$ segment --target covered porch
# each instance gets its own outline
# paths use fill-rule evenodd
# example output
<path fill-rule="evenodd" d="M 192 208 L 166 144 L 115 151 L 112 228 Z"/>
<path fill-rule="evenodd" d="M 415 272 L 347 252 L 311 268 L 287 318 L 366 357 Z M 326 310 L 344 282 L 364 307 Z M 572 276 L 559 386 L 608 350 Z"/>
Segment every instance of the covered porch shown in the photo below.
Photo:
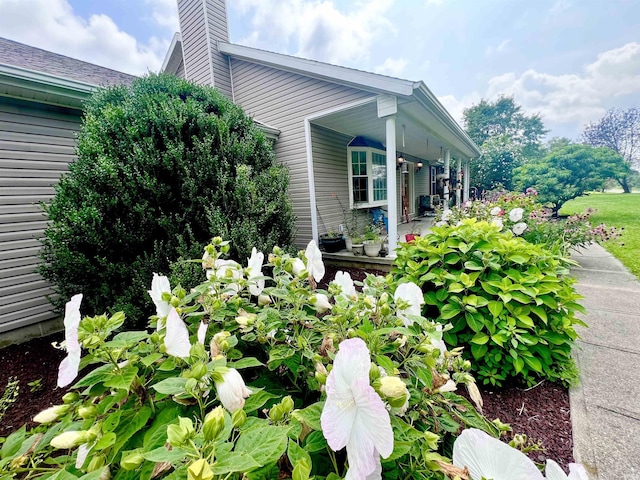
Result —
<path fill-rule="evenodd" d="M 386 217 L 389 256 L 393 258 L 402 231 L 411 225 L 412 220 L 426 215 L 438 204 L 447 209 L 451 201 L 459 204 L 469 198 L 469 162 L 479 154 L 477 148 L 450 116 L 435 99 L 426 98 L 432 93 L 425 88 L 417 88 L 409 96 L 378 95 L 314 115 L 306 119 L 307 149 L 313 239 L 319 240 L 321 235 L 330 231 L 346 232 L 353 211 L 367 223 L 373 209 L 381 209 Z"/>

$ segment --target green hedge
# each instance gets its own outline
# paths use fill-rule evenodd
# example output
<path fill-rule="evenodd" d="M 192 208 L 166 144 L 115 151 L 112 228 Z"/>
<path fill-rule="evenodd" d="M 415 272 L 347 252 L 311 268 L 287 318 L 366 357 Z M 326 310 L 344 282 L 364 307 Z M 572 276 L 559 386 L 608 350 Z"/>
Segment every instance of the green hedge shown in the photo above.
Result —
<path fill-rule="evenodd" d="M 153 272 L 170 274 L 187 288 L 203 280 L 200 265 L 181 262 L 172 265 L 172 259 L 198 257 L 212 237 L 220 235 L 233 240 L 232 258 L 243 259 L 250 254 L 249 244 L 267 252 L 275 245 L 290 246 L 293 240 L 295 219 L 287 192 L 289 181 L 288 170 L 275 162 L 270 142 L 241 109 L 212 88 L 195 85 L 172 76 L 152 75 L 135 81 L 131 87 L 120 86 L 100 90 L 88 101 L 77 147 L 77 158 L 56 188 L 56 196 L 45 210 L 51 223 L 45 234 L 41 273 L 56 286 L 57 295 L 53 302 L 59 309 L 74 293 L 83 292 L 91 312 L 125 311 L 129 318 L 143 319 L 152 313 L 149 301 L 138 293 L 148 288 Z"/>

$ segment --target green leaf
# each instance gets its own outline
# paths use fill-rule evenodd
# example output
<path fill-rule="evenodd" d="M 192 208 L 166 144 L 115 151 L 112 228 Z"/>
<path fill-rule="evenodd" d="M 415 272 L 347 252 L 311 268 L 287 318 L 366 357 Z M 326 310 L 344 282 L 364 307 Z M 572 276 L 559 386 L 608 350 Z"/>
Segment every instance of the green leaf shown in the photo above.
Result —
<path fill-rule="evenodd" d="M 471 342 L 475 344 L 482 345 L 488 342 L 489 341 L 489 337 L 486 333 L 478 332 L 471 340 Z"/>
<path fill-rule="evenodd" d="M 531 306 L 530 308 L 532 312 L 536 314 L 545 324 L 548 322 L 548 318 L 545 309 L 540 306 Z"/>
<path fill-rule="evenodd" d="M 451 293 L 459 293 L 463 291 L 465 287 L 460 283 L 451 283 L 448 288 L 448 291 Z"/>
<path fill-rule="evenodd" d="M 470 261 L 465 262 L 464 266 L 466 270 L 475 271 L 479 271 L 484 270 L 484 266 L 477 262 L 472 260 Z"/>
<path fill-rule="evenodd" d="M 73 388 L 79 388 L 91 386 L 105 381 L 109 379 L 111 371 L 115 368 L 112 364 L 106 364 L 97 368 L 88 374 L 83 378 L 76 383 Z"/>
<path fill-rule="evenodd" d="M 108 432 L 100 438 L 94 447 L 94 450 L 97 451 L 103 450 L 111 446 L 115 443 L 116 437 L 115 433 L 111 432 Z"/>
<path fill-rule="evenodd" d="M 443 320 L 447 320 L 457 316 L 461 311 L 459 304 L 449 303 L 442 307 L 440 314 L 440 318 Z"/>
<path fill-rule="evenodd" d="M 320 417 L 324 406 L 324 402 L 317 402 L 305 408 L 300 410 L 296 410 L 292 412 L 292 416 L 302 423 L 306 424 L 310 429 L 320 431 L 321 429 Z"/>
<path fill-rule="evenodd" d="M 242 369 L 254 367 L 261 367 L 265 365 L 254 357 L 248 357 L 237 361 L 228 363 L 229 368 L 234 368 L 239 370 Z"/>
<path fill-rule="evenodd" d="M 0 451 L 0 459 L 4 459 L 9 457 L 13 455 L 18 452 L 22 443 L 27 437 L 26 426 L 23 426 L 18 430 L 9 435 L 4 442 Z"/>
<path fill-rule="evenodd" d="M 278 398 L 278 396 L 261 389 L 259 390 L 251 388 L 252 394 L 246 399 L 245 404 L 243 409 L 246 413 L 250 413 L 257 410 L 263 406 L 267 401 L 274 398 Z"/>
<path fill-rule="evenodd" d="M 483 358 L 485 354 L 486 354 L 488 350 L 488 346 L 486 344 L 482 345 L 473 344 L 472 346 L 471 344 L 471 352 L 473 356 L 476 360 Z"/>
<path fill-rule="evenodd" d="M 129 391 L 132 383 L 136 377 L 138 370 L 136 366 L 128 365 L 121 369 L 115 371 L 111 377 L 103 383 L 106 387 Z"/>
<path fill-rule="evenodd" d="M 117 453 L 126 443 L 131 437 L 146 425 L 147 421 L 151 415 L 151 409 L 147 406 L 143 406 L 134 411 L 129 410 L 124 414 L 119 426 L 115 432 L 117 436 L 116 442 L 113 448 L 112 452 Z"/>
<path fill-rule="evenodd" d="M 154 449 L 148 452 L 144 452 L 143 456 L 146 460 L 154 462 L 169 462 L 173 464 L 177 464 L 181 463 L 183 459 L 187 457 L 188 452 L 182 449 L 178 448 L 173 448 L 170 452 L 166 447 L 162 446 Z"/>
<path fill-rule="evenodd" d="M 294 440 L 290 439 L 288 448 L 287 455 L 291 464 L 294 465 L 300 460 L 304 460 L 311 464 L 311 459 L 309 453 L 303 448 Z"/>
<path fill-rule="evenodd" d="M 145 331 L 128 331 L 117 334 L 111 341 L 105 343 L 105 346 L 114 347 L 121 347 L 119 348 L 135 345 L 149 338 L 149 334 Z"/>
<path fill-rule="evenodd" d="M 263 465 L 259 463 L 251 456 L 242 452 L 232 452 L 216 460 L 212 467 L 213 475 L 223 475 L 234 472 L 246 472 L 262 466 Z"/>
<path fill-rule="evenodd" d="M 522 357 L 528 366 L 535 371 L 539 373 L 543 373 L 543 370 L 541 362 L 536 358 L 534 357 L 524 356 Z"/>
<path fill-rule="evenodd" d="M 375 361 L 377 365 L 385 369 L 385 371 L 389 373 L 393 372 L 396 367 L 396 364 L 388 357 L 384 355 L 378 355 L 375 357 Z"/>
<path fill-rule="evenodd" d="M 288 444 L 288 427 L 268 426 L 249 430 L 242 433 L 236 443 L 236 452 L 244 453 L 250 456 L 260 465 L 266 465 L 272 462 L 276 462 L 285 452 Z"/>
<path fill-rule="evenodd" d="M 502 302 L 491 300 L 488 304 L 488 308 L 490 312 L 494 318 L 498 318 L 501 313 L 503 310 L 504 306 Z"/>
<path fill-rule="evenodd" d="M 56 472 L 56 473 L 51 476 L 47 477 L 48 479 L 49 480 L 76 480 L 79 478 L 78 477 L 70 473 L 63 469 Z"/>
<path fill-rule="evenodd" d="M 152 364 L 164 356 L 160 353 L 156 352 L 141 358 L 140 362 L 146 367 L 148 367 Z"/>
<path fill-rule="evenodd" d="M 325 450 L 328 446 L 328 445 L 321 431 L 313 431 L 306 437 L 304 443 L 304 447 L 307 452 L 312 453 Z"/>
<path fill-rule="evenodd" d="M 188 379 L 181 377 L 171 377 L 166 379 L 151 386 L 155 390 L 159 393 L 169 395 L 174 395 L 181 394 L 185 392 L 185 386 Z"/>

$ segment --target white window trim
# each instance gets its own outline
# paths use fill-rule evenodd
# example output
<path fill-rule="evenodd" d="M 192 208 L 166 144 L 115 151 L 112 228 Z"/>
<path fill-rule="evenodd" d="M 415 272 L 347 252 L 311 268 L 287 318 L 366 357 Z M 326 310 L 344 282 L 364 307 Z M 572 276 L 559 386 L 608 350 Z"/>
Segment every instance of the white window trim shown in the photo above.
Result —
<path fill-rule="evenodd" d="M 370 208 L 388 206 L 388 195 L 389 189 L 387 177 L 387 197 L 383 200 L 363 202 L 354 202 L 353 189 L 352 152 L 366 152 L 367 170 L 368 197 L 369 199 L 373 198 L 373 154 L 374 152 L 384 156 L 386 159 L 386 151 L 371 147 L 364 147 L 356 146 L 352 147 L 347 147 L 347 163 L 348 171 L 349 193 L 349 201 L 351 209 Z M 386 170 L 385 172 L 385 179 L 386 177 Z"/>

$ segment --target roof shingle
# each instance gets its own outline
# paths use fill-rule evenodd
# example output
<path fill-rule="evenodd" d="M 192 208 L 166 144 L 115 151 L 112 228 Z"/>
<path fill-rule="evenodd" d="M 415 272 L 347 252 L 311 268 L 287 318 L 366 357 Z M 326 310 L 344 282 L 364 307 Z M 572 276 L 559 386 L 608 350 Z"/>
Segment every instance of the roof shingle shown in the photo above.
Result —
<path fill-rule="evenodd" d="M 45 73 L 59 77 L 70 79 L 98 86 L 109 86 L 123 84 L 129 86 L 136 77 L 128 74 L 41 49 L 0 37 L 0 64 L 5 64 L 26 69 Z"/>

